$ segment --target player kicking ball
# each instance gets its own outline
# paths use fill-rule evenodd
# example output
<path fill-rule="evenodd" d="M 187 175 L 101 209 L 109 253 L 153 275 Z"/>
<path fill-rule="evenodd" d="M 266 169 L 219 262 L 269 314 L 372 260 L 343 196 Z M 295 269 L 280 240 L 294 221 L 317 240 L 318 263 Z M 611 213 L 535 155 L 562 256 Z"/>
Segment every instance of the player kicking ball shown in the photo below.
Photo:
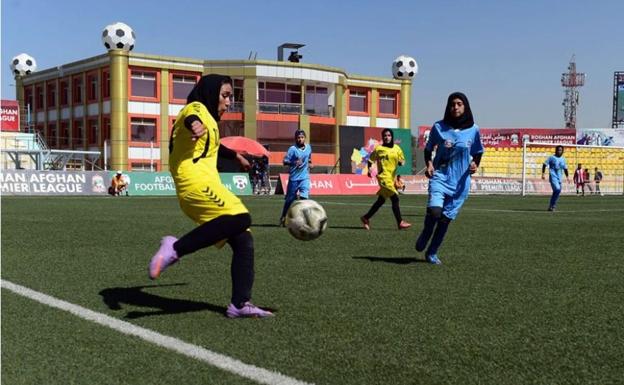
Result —
<path fill-rule="evenodd" d="M 565 173 L 567 182 L 569 183 L 569 175 L 566 160 L 563 156 L 564 147 L 560 145 L 555 147 L 555 154 L 550 156 L 544 163 L 542 166 L 542 179 L 545 179 L 545 171 L 547 166 L 549 169 L 549 180 L 553 192 L 549 203 L 548 211 L 555 211 L 557 201 L 560 195 L 562 189 L 561 180 L 561 175 L 562 171 Z"/>
<path fill-rule="evenodd" d="M 241 155 L 225 147 L 220 145 L 217 123 L 222 115 L 229 107 L 232 94 L 232 79 L 227 76 L 213 74 L 203 76 L 190 93 L 187 99 L 187 104 L 179 113 L 172 131 L 169 147 L 170 155 L 170 171 L 175 182 L 177 195 L 182 211 L 199 226 L 178 239 L 172 236 L 162 238 L 160 247 L 150 261 L 148 272 L 150 278 L 156 280 L 165 269 L 179 261 L 181 257 L 212 245 L 221 247 L 227 242 L 232 249 L 231 275 L 232 287 L 231 303 L 227 306 L 226 315 L 230 318 L 240 318 L 247 317 L 260 318 L 272 316 L 271 312 L 260 308 L 251 303 L 251 292 L 254 280 L 254 244 L 249 228 L 251 224 L 251 216 L 241 201 L 222 184 L 217 169 L 217 157 L 222 156 L 238 161 L 245 170 L 250 168 L 249 162 Z"/>
<path fill-rule="evenodd" d="M 469 194 L 471 175 L 477 171 L 484 150 L 480 137 L 479 128 L 474 122 L 468 99 L 463 93 L 455 92 L 448 97 L 444 119 L 435 123 L 432 128 L 424 152 L 424 156 L 427 167 L 425 174 L 429 179 L 429 191 L 427 207 L 423 230 L 417 239 L 415 249 L 420 252 L 427 248 L 425 255 L 427 262 L 434 264 L 441 264 L 437 252 L 443 240 L 451 221 L 455 219 L 459 211 Z M 436 150 L 435 157 L 432 161 L 432 151 Z"/>

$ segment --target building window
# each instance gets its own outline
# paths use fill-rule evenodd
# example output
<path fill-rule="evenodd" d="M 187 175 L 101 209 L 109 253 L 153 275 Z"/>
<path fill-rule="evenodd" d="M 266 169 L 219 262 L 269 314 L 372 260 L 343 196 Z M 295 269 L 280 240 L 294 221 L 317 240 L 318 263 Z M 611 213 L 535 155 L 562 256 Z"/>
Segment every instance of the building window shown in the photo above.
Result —
<path fill-rule="evenodd" d="M 84 120 L 80 119 L 79 120 L 75 120 L 72 129 L 72 147 L 76 149 L 81 149 L 84 147 L 85 139 L 83 131 L 83 121 Z"/>
<path fill-rule="evenodd" d="M 108 71 L 102 71 L 102 98 L 110 98 L 110 72 Z"/>
<path fill-rule="evenodd" d="M 97 101 L 98 99 L 98 75 L 95 73 L 91 73 L 87 75 L 87 100 L 90 101 Z"/>
<path fill-rule="evenodd" d="M 349 94 L 349 112 L 368 113 L 368 92 L 365 90 L 350 89 Z"/>
<path fill-rule="evenodd" d="M 294 114 L 300 114 L 302 109 L 301 102 L 301 86 L 299 85 L 281 83 L 265 82 L 258 82 L 259 107 L 259 111 L 263 113 Z"/>
<path fill-rule="evenodd" d="M 237 103 L 243 103 L 244 101 L 244 80 L 242 79 L 233 79 L 233 90 L 234 102 Z"/>
<path fill-rule="evenodd" d="M 82 103 L 83 101 L 83 85 L 82 76 L 77 76 L 72 79 L 73 87 L 72 86 L 73 102 L 75 104 Z"/>
<path fill-rule="evenodd" d="M 69 122 L 67 121 L 61 121 L 60 124 L 60 140 L 59 142 L 61 147 L 69 147 L 69 142 L 70 144 L 69 138 L 70 134 L 69 133 Z"/>
<path fill-rule="evenodd" d="M 24 92 L 24 101 L 26 106 L 30 106 L 30 109 L 32 112 L 34 108 L 33 103 L 33 88 L 31 87 L 25 87 Z"/>
<path fill-rule="evenodd" d="M 48 83 L 47 84 L 47 109 L 51 109 L 56 107 L 56 86 L 55 82 L 50 82 Z"/>
<path fill-rule="evenodd" d="M 259 82 L 259 102 L 276 103 L 286 103 L 301 104 L 301 86 L 291 84 L 268 82 Z"/>
<path fill-rule="evenodd" d="M 36 105 L 36 110 L 43 110 L 44 108 L 44 90 L 43 85 L 40 85 L 35 87 L 35 96 L 36 100 L 35 107 Z"/>
<path fill-rule="evenodd" d="M 198 80 L 198 75 L 176 74 L 172 74 L 172 99 L 180 100 L 185 101 Z"/>
<path fill-rule="evenodd" d="M 131 73 L 131 96 L 143 97 L 152 98 L 157 98 L 157 91 L 156 72 L 132 70 Z"/>
<path fill-rule="evenodd" d="M 142 142 L 147 143 L 156 141 L 156 119 L 150 118 L 131 118 L 131 142 Z"/>
<path fill-rule="evenodd" d="M 48 146 L 52 148 L 56 147 L 57 137 L 58 135 L 56 122 L 50 122 L 48 123 L 46 139 Z"/>
<path fill-rule="evenodd" d="M 397 92 L 379 92 L 379 113 L 387 115 L 397 115 Z"/>
<path fill-rule="evenodd" d="M 329 105 L 329 96 L 327 87 L 306 86 L 305 101 L 305 113 L 308 114 L 313 115 L 330 116 Z"/>
<path fill-rule="evenodd" d="M 158 170 L 158 166 L 157 163 L 148 161 L 144 162 L 131 161 L 131 170 L 134 171 L 154 171 Z"/>
<path fill-rule="evenodd" d="M 63 106 L 67 106 L 69 103 L 69 81 L 67 80 L 61 80 L 59 84 L 60 84 L 60 105 Z"/>
<path fill-rule="evenodd" d="M 98 137 L 99 133 L 98 120 L 96 119 L 89 119 L 87 122 L 87 128 L 88 144 L 91 145 L 98 145 Z"/>

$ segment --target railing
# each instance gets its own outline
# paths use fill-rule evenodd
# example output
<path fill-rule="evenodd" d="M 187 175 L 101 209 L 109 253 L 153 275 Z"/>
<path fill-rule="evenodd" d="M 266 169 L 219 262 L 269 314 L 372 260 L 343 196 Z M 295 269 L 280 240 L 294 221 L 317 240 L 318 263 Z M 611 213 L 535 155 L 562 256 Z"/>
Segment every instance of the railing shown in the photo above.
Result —
<path fill-rule="evenodd" d="M 258 110 L 263 113 L 288 114 L 301 114 L 302 110 L 301 104 L 283 103 L 276 103 L 258 102 Z"/>
<path fill-rule="evenodd" d="M 292 103 L 280 103 L 258 102 L 258 111 L 263 113 L 282 114 L 301 114 L 303 113 L 307 115 L 329 117 L 334 117 L 334 106 L 328 106 L 325 108 L 306 107 L 304 110 L 300 104 Z M 244 112 L 244 102 L 234 102 L 229 107 L 228 112 Z"/>
<path fill-rule="evenodd" d="M 242 102 L 235 102 L 231 104 L 230 105 L 228 109 L 228 112 L 244 112 L 244 103 Z"/>
<path fill-rule="evenodd" d="M 334 106 L 327 106 L 327 108 L 312 108 L 306 107 L 305 110 L 305 114 L 308 115 L 319 116 L 330 117 L 334 117 Z"/>

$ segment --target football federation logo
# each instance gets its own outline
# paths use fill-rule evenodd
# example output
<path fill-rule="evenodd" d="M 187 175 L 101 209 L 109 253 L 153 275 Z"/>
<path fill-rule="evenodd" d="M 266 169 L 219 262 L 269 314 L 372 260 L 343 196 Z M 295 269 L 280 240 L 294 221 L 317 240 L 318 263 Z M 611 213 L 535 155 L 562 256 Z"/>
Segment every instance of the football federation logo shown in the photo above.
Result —
<path fill-rule="evenodd" d="M 236 175 L 234 176 L 233 177 L 233 181 L 238 190 L 243 190 L 247 185 L 247 178 L 246 178 L 243 176 Z"/>
<path fill-rule="evenodd" d="M 449 149 L 453 147 L 453 142 L 450 140 L 445 140 L 444 145 L 445 147 Z"/>

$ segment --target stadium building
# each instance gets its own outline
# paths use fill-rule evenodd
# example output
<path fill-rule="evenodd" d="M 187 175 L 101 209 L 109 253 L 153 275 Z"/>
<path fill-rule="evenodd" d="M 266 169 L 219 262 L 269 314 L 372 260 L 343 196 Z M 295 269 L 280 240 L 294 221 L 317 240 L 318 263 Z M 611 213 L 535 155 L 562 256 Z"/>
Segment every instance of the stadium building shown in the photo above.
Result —
<path fill-rule="evenodd" d="M 340 126 L 349 126 L 410 129 L 410 109 L 411 79 L 369 77 L 350 74 L 339 68 L 298 62 L 300 55 L 294 50 L 289 61 L 281 58 L 284 47 L 280 47 L 278 60 L 209 60 L 169 57 L 135 53 L 127 49 L 110 49 L 108 53 L 16 77 L 16 95 L 19 103 L 31 116 L 22 119 L 21 132 L 35 131 L 41 134 L 50 149 L 101 151 L 100 167 L 128 170 L 168 170 L 168 144 L 171 127 L 189 92 L 202 74 L 217 73 L 231 76 L 234 81 L 234 98 L 231 109 L 223 117 L 219 125 L 222 136 L 242 135 L 256 140 L 271 150 L 270 164 L 281 164 L 286 149 L 292 144 L 294 130 L 304 129 L 314 150 L 314 163 L 326 170 L 336 169 L 340 153 Z"/>

